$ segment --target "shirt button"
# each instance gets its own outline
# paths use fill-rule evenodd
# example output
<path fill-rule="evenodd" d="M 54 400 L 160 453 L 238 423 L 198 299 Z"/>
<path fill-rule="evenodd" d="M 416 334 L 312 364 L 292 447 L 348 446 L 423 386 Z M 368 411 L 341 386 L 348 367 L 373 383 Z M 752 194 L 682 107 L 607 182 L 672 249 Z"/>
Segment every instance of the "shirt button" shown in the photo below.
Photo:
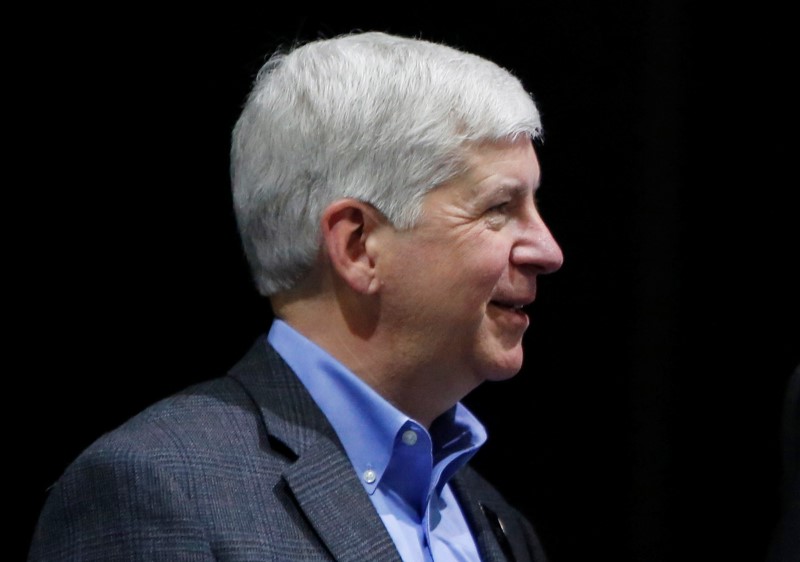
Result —
<path fill-rule="evenodd" d="M 409 446 L 413 446 L 417 441 L 417 433 L 414 431 L 409 429 L 402 433 L 402 442 Z"/>
<path fill-rule="evenodd" d="M 375 482 L 377 476 L 376 475 L 375 471 L 371 469 L 366 469 L 363 474 L 363 477 L 366 483 L 371 484 Z"/>

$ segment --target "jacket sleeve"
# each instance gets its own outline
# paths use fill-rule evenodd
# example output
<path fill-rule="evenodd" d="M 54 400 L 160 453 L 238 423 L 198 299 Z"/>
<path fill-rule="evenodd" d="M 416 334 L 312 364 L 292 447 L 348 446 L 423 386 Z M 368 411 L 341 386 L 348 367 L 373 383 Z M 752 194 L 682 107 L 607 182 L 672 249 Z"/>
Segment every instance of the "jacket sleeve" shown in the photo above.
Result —
<path fill-rule="evenodd" d="M 209 562 L 215 559 L 188 492 L 179 485 L 178 481 L 153 459 L 137 451 L 85 451 L 50 490 L 35 529 L 28 557 L 28 562 L 141 561 Z"/>

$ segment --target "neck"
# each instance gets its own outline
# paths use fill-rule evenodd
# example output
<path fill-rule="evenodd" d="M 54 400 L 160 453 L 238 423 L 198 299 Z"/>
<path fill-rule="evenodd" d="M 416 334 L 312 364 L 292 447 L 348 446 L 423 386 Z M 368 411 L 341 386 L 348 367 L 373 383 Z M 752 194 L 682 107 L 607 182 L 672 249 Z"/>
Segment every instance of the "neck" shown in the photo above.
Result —
<path fill-rule="evenodd" d="M 377 300 L 350 292 L 332 291 L 306 291 L 302 288 L 271 297 L 274 314 L 322 348 L 401 411 L 427 428 L 440 415 L 449 409 L 475 386 L 464 387 L 467 382 L 464 377 L 453 377 L 454 371 L 440 358 L 425 358 L 414 352 L 415 347 L 406 345 L 395 337 L 396 331 L 381 324 Z"/>

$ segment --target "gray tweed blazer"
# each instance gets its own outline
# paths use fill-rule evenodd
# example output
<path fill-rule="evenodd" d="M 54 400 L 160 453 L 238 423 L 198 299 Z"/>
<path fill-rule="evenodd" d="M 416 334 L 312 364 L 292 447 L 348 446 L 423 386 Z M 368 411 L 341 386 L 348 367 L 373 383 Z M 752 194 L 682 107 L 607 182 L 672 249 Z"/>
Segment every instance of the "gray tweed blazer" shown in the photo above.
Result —
<path fill-rule="evenodd" d="M 70 466 L 50 490 L 36 527 L 29 553 L 29 562 L 120 561 L 295 561 L 330 560 L 359 562 L 400 561 L 396 548 L 362 486 L 331 426 L 296 376 L 262 336 L 227 376 L 197 384 L 148 408 L 88 447 Z M 451 483 L 472 529 L 483 561 L 545 561 L 543 550 L 530 523 L 473 470 L 465 466 Z"/>

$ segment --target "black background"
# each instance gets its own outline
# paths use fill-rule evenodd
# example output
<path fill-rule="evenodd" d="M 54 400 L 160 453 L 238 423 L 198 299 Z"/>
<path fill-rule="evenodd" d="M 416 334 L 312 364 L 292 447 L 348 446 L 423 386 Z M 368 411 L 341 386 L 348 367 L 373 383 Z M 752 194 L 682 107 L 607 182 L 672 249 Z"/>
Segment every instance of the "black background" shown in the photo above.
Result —
<path fill-rule="evenodd" d="M 788 378 L 800 359 L 796 129 L 796 47 L 789 14 L 763 2 L 743 9 L 699 7 L 689 2 L 573 1 L 528 2 L 526 9 L 480 5 L 470 14 L 432 19 L 428 8 L 392 6 L 382 15 L 283 16 L 264 8 L 176 12 L 154 10 L 29 14 L 6 25 L 24 30 L 11 55 L 22 71 L 8 88 L 18 98 L 7 108 L 22 124 L 8 162 L 10 248 L 21 265 L 6 275 L 14 283 L 6 304 L 14 336 L 6 343 L 19 358 L 8 378 L 6 398 L 10 432 L 21 489 L 19 547 L 24 553 L 48 487 L 82 448 L 150 403 L 194 382 L 222 374 L 269 325 L 269 307 L 254 293 L 240 249 L 230 206 L 228 163 L 230 132 L 255 73 L 268 52 L 283 44 L 360 29 L 375 29 L 443 41 L 487 57 L 514 71 L 537 98 L 544 124 L 542 212 L 566 254 L 563 270 L 543 279 L 526 338 L 526 366 L 512 381 L 482 386 L 465 400 L 489 429 L 490 440 L 474 462 L 533 521 L 553 562 L 762 560 L 779 515 L 781 406 Z"/>

